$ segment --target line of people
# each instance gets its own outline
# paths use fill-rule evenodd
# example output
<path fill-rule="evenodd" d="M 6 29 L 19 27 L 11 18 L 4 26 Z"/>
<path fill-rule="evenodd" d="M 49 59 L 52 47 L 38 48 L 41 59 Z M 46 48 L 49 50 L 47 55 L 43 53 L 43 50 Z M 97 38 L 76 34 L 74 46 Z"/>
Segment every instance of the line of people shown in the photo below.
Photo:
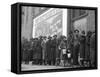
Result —
<path fill-rule="evenodd" d="M 94 66 L 95 64 L 95 59 L 96 55 L 95 57 L 96 52 L 95 41 L 95 32 L 87 32 L 87 36 L 85 33 L 85 31 L 82 31 L 80 35 L 79 32 L 79 30 L 74 30 L 74 32 L 70 32 L 68 35 L 68 37 L 62 36 L 58 37 L 57 35 L 52 36 L 54 37 L 48 36 L 50 37 L 43 36 L 37 37 L 39 38 L 34 38 L 29 41 L 28 42 L 25 38 L 23 41 L 22 46 L 22 61 L 24 61 L 26 65 L 27 63 L 28 65 L 29 61 L 32 61 L 32 64 L 47 65 L 54 65 L 58 66 L 56 65 L 69 66 L 75 65 L 84 66 Z"/>

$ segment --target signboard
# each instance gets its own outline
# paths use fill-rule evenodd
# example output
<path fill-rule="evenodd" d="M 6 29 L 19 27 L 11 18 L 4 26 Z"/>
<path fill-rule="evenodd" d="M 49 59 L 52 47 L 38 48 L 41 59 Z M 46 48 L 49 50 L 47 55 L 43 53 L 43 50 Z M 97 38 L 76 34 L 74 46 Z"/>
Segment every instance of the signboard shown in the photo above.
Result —
<path fill-rule="evenodd" d="M 49 9 L 47 12 L 46 12 L 39 16 L 40 17 L 35 18 L 33 22 L 34 22 L 33 27 L 34 28 L 33 32 L 34 30 L 33 35 L 34 33 L 33 37 L 43 36 L 47 36 L 51 35 L 51 36 L 55 34 L 60 35 L 62 34 L 62 10 L 60 9 L 55 8 L 57 9 L 54 8 Z"/>
<path fill-rule="evenodd" d="M 67 31 L 67 9 L 52 8 L 50 9 L 39 16 L 34 19 L 33 22 L 34 23 L 33 26 L 33 39 L 34 37 L 45 36 L 51 36 L 55 35 L 55 34 L 59 36 L 62 35 L 67 35 L 66 31 L 67 33 L 66 29 Z"/>

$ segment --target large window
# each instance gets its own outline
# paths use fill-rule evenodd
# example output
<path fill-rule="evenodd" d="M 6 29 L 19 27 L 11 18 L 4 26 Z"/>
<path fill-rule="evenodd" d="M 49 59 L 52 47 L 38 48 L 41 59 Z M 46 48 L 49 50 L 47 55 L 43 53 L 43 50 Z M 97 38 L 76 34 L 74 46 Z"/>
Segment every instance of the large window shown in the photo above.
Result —
<path fill-rule="evenodd" d="M 59 38 L 60 35 L 64 35 L 67 36 L 67 9 L 52 8 L 49 9 L 49 10 L 38 16 L 34 19 L 33 20 L 33 39 L 34 37 L 43 36 L 50 36 L 48 35 L 52 36 L 56 34 Z"/>

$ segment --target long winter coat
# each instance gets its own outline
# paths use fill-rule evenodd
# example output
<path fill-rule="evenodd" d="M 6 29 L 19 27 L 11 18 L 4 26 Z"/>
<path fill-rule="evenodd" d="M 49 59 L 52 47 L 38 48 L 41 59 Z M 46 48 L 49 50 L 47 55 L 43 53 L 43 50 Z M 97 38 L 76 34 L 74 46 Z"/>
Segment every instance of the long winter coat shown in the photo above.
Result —
<path fill-rule="evenodd" d="M 46 44 L 46 53 L 47 51 L 46 55 L 46 59 L 49 61 L 53 59 L 52 55 L 53 57 L 53 53 L 51 49 L 52 45 L 52 40 L 48 40 Z"/>
<path fill-rule="evenodd" d="M 75 35 L 74 40 L 73 44 L 74 42 L 73 50 L 73 64 L 76 65 L 78 64 L 78 60 L 79 48 L 80 44 L 79 46 L 79 35 L 77 38 Z"/>
<path fill-rule="evenodd" d="M 59 47 L 61 51 L 60 58 L 62 60 L 64 60 L 67 56 L 67 54 L 66 43 L 63 41 L 62 40 Z M 65 55 L 66 55 L 66 57 L 62 56 Z M 62 51 L 65 50 L 64 52 Z"/>
<path fill-rule="evenodd" d="M 86 39 L 86 37 L 84 36 L 80 36 L 80 48 L 79 52 L 80 54 L 80 58 L 85 58 L 85 47 L 86 43 L 85 45 L 86 41 L 85 43 Z"/>
<path fill-rule="evenodd" d="M 61 41 L 60 37 L 57 41 L 57 45 L 56 54 L 56 59 L 60 59 L 61 50 L 59 48 Z"/>
<path fill-rule="evenodd" d="M 51 50 L 52 56 L 51 56 L 53 60 L 56 60 L 56 56 L 57 46 L 57 39 L 53 39 L 51 43 L 52 45 L 51 46 Z"/>
<path fill-rule="evenodd" d="M 72 34 L 68 36 L 67 43 L 67 49 L 70 50 L 71 54 L 71 59 L 73 56 L 73 48 L 74 36 Z"/>
<path fill-rule="evenodd" d="M 45 60 L 46 58 L 46 40 L 43 40 L 41 44 L 42 48 L 42 59 Z"/>
<path fill-rule="evenodd" d="M 96 41 L 95 37 L 95 33 L 93 34 L 92 35 L 90 39 L 90 55 L 91 63 L 94 64 L 95 62 L 95 58 L 96 50 L 95 41 Z"/>
<path fill-rule="evenodd" d="M 86 39 L 85 52 L 85 58 L 86 60 L 90 60 L 90 35 L 88 35 L 87 34 Z"/>
<path fill-rule="evenodd" d="M 33 49 L 34 51 L 33 55 L 33 59 L 42 59 L 42 52 L 41 41 L 39 40 L 35 40 L 34 43 L 34 49 Z"/>
<path fill-rule="evenodd" d="M 42 40 L 38 40 L 37 43 L 37 49 L 36 47 L 37 55 L 37 59 L 42 59 L 42 48 L 41 44 Z"/>

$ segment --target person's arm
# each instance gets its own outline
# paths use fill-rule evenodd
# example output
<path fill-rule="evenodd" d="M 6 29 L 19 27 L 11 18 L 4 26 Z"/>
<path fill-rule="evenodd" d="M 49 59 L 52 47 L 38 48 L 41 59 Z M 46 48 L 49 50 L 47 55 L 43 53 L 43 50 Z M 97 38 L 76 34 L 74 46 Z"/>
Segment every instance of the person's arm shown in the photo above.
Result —
<path fill-rule="evenodd" d="M 60 51 L 61 49 L 61 42 L 59 46 L 58 47 Z"/>
<path fill-rule="evenodd" d="M 43 48 L 43 42 L 42 40 L 41 45 Z"/>

